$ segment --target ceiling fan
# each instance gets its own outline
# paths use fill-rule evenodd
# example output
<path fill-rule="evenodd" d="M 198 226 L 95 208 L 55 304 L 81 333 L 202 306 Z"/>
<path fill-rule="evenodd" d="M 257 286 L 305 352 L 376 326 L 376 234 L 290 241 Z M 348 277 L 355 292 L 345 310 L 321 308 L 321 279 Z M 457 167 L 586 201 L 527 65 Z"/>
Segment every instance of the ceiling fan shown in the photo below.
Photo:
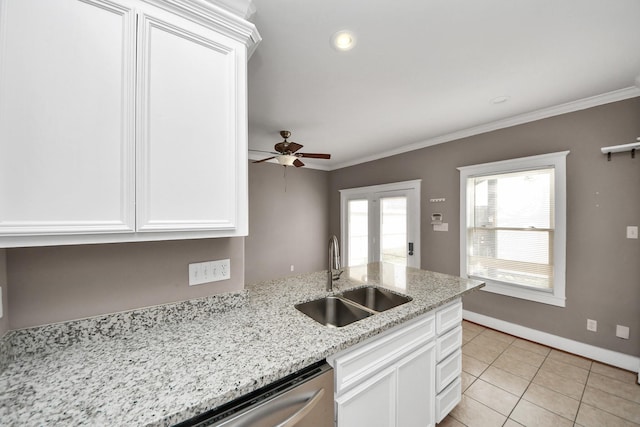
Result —
<path fill-rule="evenodd" d="M 297 152 L 304 146 L 295 142 L 290 142 L 286 140 L 291 137 L 291 132 L 283 129 L 280 134 L 284 140 L 282 142 L 276 143 L 274 147 L 275 152 L 267 152 L 274 155 L 274 156 L 252 162 L 254 163 L 258 163 L 267 161 L 275 158 L 282 166 L 290 166 L 301 167 L 305 164 L 298 158 L 330 159 L 332 155 L 328 154 L 316 153 L 301 153 Z M 262 151 L 260 150 L 250 150 L 253 151 Z"/>

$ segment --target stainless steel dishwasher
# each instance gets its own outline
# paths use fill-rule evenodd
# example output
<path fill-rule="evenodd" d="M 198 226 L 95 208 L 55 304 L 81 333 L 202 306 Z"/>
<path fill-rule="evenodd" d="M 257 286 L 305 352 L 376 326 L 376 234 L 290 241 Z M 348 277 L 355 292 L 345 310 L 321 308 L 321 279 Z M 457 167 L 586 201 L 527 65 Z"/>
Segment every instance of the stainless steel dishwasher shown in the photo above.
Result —
<path fill-rule="evenodd" d="M 333 370 L 326 362 L 322 361 L 308 367 L 229 403 L 176 425 L 176 427 L 199 426 L 230 427 L 334 427 L 333 380 Z"/>

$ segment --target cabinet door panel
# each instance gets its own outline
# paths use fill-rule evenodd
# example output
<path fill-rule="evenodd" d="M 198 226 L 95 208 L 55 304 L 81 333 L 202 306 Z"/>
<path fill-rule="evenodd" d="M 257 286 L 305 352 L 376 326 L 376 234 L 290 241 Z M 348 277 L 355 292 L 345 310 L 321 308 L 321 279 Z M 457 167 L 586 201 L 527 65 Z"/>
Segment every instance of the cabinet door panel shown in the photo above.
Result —
<path fill-rule="evenodd" d="M 398 363 L 397 373 L 398 381 L 397 387 L 398 393 L 397 399 L 398 405 L 397 412 L 398 418 L 397 427 L 426 427 L 435 425 L 435 415 L 434 411 L 435 401 L 435 378 L 434 374 L 435 362 L 435 344 L 431 341 L 421 349 L 414 352 Z"/>
<path fill-rule="evenodd" d="M 237 188 L 236 169 L 238 165 L 236 149 L 238 100 L 236 96 L 238 72 L 245 68 L 244 46 L 234 41 L 188 21 L 164 14 L 159 11 L 157 16 L 143 15 L 139 27 L 139 94 L 138 207 L 138 231 L 231 229 L 237 226 Z"/>
<path fill-rule="evenodd" d="M 130 231 L 134 230 L 134 127 L 133 118 L 135 71 L 135 14 L 125 1 L 120 5 L 94 0 L 5 0 L 0 3 L 0 143 L 0 235 L 12 236 L 43 234 L 88 233 Z"/>
<path fill-rule="evenodd" d="M 396 411 L 396 367 L 390 367 L 336 399 L 337 426 L 395 427 Z"/>

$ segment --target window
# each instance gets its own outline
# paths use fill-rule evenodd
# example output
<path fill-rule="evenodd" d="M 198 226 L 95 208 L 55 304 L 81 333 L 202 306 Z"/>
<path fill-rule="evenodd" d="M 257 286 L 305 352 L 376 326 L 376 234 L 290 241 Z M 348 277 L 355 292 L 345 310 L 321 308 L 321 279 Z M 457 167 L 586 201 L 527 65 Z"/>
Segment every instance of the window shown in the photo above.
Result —
<path fill-rule="evenodd" d="M 488 283 L 483 289 L 487 291 L 559 306 L 565 306 L 565 228 L 566 218 L 565 183 L 566 157 L 568 152 L 557 153 L 464 167 L 460 167 L 461 211 L 460 254 L 461 276 L 479 279 Z"/>

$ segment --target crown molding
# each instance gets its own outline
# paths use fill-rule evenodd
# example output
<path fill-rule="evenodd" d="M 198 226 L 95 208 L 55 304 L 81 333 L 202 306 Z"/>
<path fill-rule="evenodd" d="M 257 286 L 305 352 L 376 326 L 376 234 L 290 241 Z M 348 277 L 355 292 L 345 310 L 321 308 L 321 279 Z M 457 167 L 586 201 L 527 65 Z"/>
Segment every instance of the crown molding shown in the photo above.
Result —
<path fill-rule="evenodd" d="M 640 87 L 632 86 L 626 88 L 542 109 L 518 115 L 439 136 L 416 143 L 407 145 L 364 157 L 358 160 L 350 161 L 331 166 L 328 170 L 335 170 L 400 154 L 472 136 L 518 125 L 556 116 L 628 99 L 640 96 Z"/>
<path fill-rule="evenodd" d="M 214 3 L 223 8 L 224 8 L 246 20 L 249 20 L 256 10 L 256 8 L 252 0 L 207 0 Z"/>
<path fill-rule="evenodd" d="M 233 39 L 243 43 L 247 46 L 247 59 L 251 56 L 262 39 L 255 25 L 235 13 L 242 10 L 242 7 L 234 8 L 230 8 L 229 4 L 234 3 L 240 3 L 228 0 L 219 4 L 208 0 L 143 0 L 143 1 L 182 16 L 193 21 L 212 28 L 221 33 Z M 252 12 L 252 5 L 249 0 L 246 13 Z"/>

